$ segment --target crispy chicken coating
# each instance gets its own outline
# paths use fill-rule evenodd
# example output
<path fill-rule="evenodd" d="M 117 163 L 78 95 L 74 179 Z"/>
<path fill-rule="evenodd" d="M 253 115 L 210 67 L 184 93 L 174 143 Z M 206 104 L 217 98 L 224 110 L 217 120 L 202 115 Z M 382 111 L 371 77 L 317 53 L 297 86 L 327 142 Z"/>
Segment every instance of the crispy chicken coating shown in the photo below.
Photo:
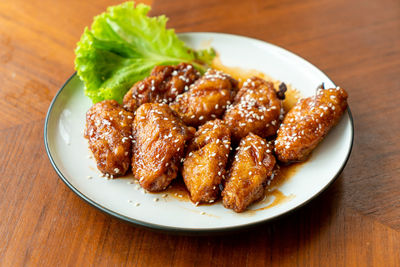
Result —
<path fill-rule="evenodd" d="M 263 198 L 266 185 L 268 179 L 272 174 L 276 161 L 273 152 L 273 145 L 268 143 L 262 138 L 250 132 L 246 137 L 242 139 L 239 146 L 227 178 L 224 190 L 222 192 L 223 205 L 227 208 L 233 209 L 236 212 L 243 212 L 250 204 Z"/>
<path fill-rule="evenodd" d="M 86 113 L 86 126 L 84 135 L 88 140 L 89 146 L 97 162 L 97 167 L 100 171 L 108 176 L 117 176 L 124 175 L 129 168 L 131 155 L 131 139 L 133 114 L 124 110 L 115 100 L 104 100 L 93 105 Z"/>
<path fill-rule="evenodd" d="M 191 200 L 195 203 L 205 202 L 212 203 L 218 198 L 220 190 L 219 189 L 219 185 L 225 174 L 225 169 L 228 159 L 230 148 L 230 132 L 228 127 L 224 124 L 222 120 L 217 119 L 213 121 L 209 121 L 198 128 L 200 129 L 195 133 L 195 137 L 188 146 L 186 157 L 183 164 L 182 175 L 187 188 L 190 192 Z"/>
<path fill-rule="evenodd" d="M 141 104 L 146 103 L 160 102 L 169 103 L 175 100 L 176 96 L 188 90 L 191 84 L 200 77 L 200 73 L 191 65 L 186 63 L 181 63 L 176 66 L 158 66 L 154 67 L 149 77 L 145 78 L 145 79 L 134 84 L 132 88 L 125 94 L 123 101 L 124 108 L 130 111 L 134 112 Z"/>
<path fill-rule="evenodd" d="M 336 88 L 327 89 L 319 88 L 315 96 L 301 99 L 286 115 L 278 131 L 278 135 L 275 141 L 275 150 L 278 160 L 285 162 L 292 162 L 305 160 L 311 152 L 326 135 L 332 127 L 336 125 L 347 108 L 347 99 L 348 95 L 344 89 L 338 87 Z"/>
<path fill-rule="evenodd" d="M 222 116 L 227 106 L 232 102 L 237 90 L 237 81 L 228 75 L 213 69 L 209 69 L 205 74 L 190 87 L 189 91 L 178 96 L 175 101 L 170 104 L 170 106 L 182 119 L 187 125 L 196 126 L 203 124 L 207 121 L 212 119 L 219 118 Z"/>
<path fill-rule="evenodd" d="M 242 138 L 246 136 L 251 132 L 262 137 L 274 136 L 279 126 L 279 118 L 281 107 L 281 103 L 276 94 L 273 84 L 257 77 L 252 77 L 245 82 L 237 94 L 233 105 L 228 108 L 224 116 L 224 120 L 231 129 L 232 139 L 237 142 Z"/>
<path fill-rule="evenodd" d="M 142 105 L 137 109 L 132 131 L 133 141 L 132 169 L 135 178 L 139 180 L 141 186 L 148 191 L 159 191 L 164 190 L 177 175 L 181 159 L 184 153 L 185 143 L 193 136 L 195 129 L 185 126 L 179 117 L 175 116 L 167 104 L 161 103 L 147 103 Z"/>

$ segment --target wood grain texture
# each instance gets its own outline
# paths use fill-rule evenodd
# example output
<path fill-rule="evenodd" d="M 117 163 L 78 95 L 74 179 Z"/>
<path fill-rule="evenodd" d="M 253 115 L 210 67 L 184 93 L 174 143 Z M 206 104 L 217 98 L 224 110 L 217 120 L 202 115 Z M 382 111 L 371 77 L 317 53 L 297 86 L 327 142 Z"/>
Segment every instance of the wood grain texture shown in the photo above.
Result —
<path fill-rule="evenodd" d="M 396 0 L 347 1 L 343 0 L 266 1 L 156 0 L 152 2 L 154 15 L 165 14 L 170 18 L 169 25 L 179 32 L 192 31 L 210 31 L 240 34 L 270 42 L 295 52 L 313 63 L 349 92 L 349 100 L 355 123 L 355 139 L 353 151 L 347 166 L 336 182 L 318 198 L 294 213 L 246 232 L 221 236 L 201 237 L 178 236 L 155 232 L 135 227 L 104 214 L 85 203 L 64 185 L 58 178 L 46 156 L 42 138 L 44 117 L 51 100 L 65 80 L 73 73 L 74 48 L 85 26 L 91 23 L 92 17 L 118 1 L 55 1 L 45 0 L 39 1 L 8 0 L 0 2 L 0 151 L 0 266 L 293 266 L 400 266 L 400 145 L 399 141 L 400 83 L 400 2 Z"/>

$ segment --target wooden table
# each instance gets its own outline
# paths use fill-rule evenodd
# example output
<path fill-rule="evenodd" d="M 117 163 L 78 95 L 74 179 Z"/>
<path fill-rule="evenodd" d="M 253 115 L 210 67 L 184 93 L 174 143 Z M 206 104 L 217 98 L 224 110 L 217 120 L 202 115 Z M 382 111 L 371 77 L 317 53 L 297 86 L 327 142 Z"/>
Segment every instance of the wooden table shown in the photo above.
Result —
<path fill-rule="evenodd" d="M 170 18 L 169 25 L 179 31 L 215 31 L 249 36 L 273 43 L 296 53 L 315 64 L 349 92 L 355 127 L 354 147 L 348 164 L 339 178 L 327 191 L 303 208 L 290 215 L 247 232 L 223 236 L 201 237 L 174 236 L 138 228 L 106 215 L 82 201 L 58 178 L 47 157 L 43 143 L 44 118 L 50 102 L 62 84 L 73 72 L 74 48 L 85 26 L 91 23 L 92 17 L 118 1 L 44 0 L 40 1 L 0 0 L 0 184 L 0 266 L 59 266 L 64 265 L 90 266 L 267 266 L 400 266 L 400 104 L 400 0 L 298 0 L 245 1 L 181 0 L 153 1 L 152 15 L 166 14 Z"/>

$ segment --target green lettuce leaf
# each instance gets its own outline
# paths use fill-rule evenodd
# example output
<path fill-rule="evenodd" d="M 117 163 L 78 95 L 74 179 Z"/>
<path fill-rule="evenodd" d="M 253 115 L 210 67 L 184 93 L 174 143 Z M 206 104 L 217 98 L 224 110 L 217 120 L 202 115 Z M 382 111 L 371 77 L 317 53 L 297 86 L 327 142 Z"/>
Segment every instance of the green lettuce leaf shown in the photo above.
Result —
<path fill-rule="evenodd" d="M 152 68 L 157 65 L 175 65 L 181 62 L 187 62 L 192 64 L 202 73 L 216 55 L 213 49 L 196 51 L 188 47 L 178 38 L 173 29 L 166 29 L 167 18 L 163 15 L 158 17 L 148 17 L 149 6 L 142 4 L 137 5 L 133 2 L 127 2 L 116 6 L 109 7 L 107 11 L 95 17 L 90 29 L 86 28 L 76 48 L 75 68 L 80 78 L 84 82 L 86 95 L 95 103 L 105 99 L 114 99 L 121 103 L 124 95 L 134 83 L 148 76 Z"/>

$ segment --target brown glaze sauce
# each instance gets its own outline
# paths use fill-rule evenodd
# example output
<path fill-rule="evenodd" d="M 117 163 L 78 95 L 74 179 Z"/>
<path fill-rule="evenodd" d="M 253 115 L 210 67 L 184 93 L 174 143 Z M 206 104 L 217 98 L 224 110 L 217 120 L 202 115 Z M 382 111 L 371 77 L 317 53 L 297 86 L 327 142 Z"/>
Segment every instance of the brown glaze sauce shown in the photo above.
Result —
<path fill-rule="evenodd" d="M 280 186 L 294 176 L 305 162 L 301 162 L 288 165 L 277 165 L 277 170 L 275 175 L 270 184 L 265 191 L 265 197 L 261 201 L 256 204 L 260 205 L 265 204 L 267 205 L 253 210 L 248 210 L 244 212 L 249 212 L 263 210 L 273 207 L 286 202 L 296 197 L 292 194 L 287 196 L 282 193 L 279 189 L 279 185 Z M 190 201 L 190 196 L 188 191 L 181 177 L 176 178 L 168 188 L 162 192 L 155 194 L 168 194 L 168 197 L 172 197 L 181 201 Z M 216 203 L 221 201 L 221 199 L 217 199 L 214 203 L 203 203 L 198 205 L 212 205 Z M 273 201 L 271 203 L 271 197 L 273 197 Z"/>
<path fill-rule="evenodd" d="M 182 179 L 182 177 L 178 176 L 178 178 L 172 181 L 172 182 L 167 188 L 167 189 L 160 193 L 164 194 L 168 194 L 169 197 L 172 197 L 177 199 L 181 201 L 190 201 L 190 198 L 189 193 Z"/>
<path fill-rule="evenodd" d="M 288 165 L 282 165 L 278 164 L 276 174 L 272 180 L 269 186 L 266 187 L 264 199 L 257 203 L 266 206 L 248 211 L 258 211 L 267 209 L 289 201 L 296 196 L 292 194 L 288 195 L 283 194 L 279 189 L 282 184 L 286 182 L 298 172 L 301 167 L 305 162 L 301 162 Z M 271 198 L 273 199 L 271 203 Z"/>
<path fill-rule="evenodd" d="M 288 165 L 283 165 L 279 163 L 277 165 L 277 172 L 276 174 L 272 180 L 269 186 L 269 188 L 275 188 L 280 186 L 285 182 L 287 181 L 296 174 L 306 161 L 305 162 L 301 162 L 295 163 Z"/>

